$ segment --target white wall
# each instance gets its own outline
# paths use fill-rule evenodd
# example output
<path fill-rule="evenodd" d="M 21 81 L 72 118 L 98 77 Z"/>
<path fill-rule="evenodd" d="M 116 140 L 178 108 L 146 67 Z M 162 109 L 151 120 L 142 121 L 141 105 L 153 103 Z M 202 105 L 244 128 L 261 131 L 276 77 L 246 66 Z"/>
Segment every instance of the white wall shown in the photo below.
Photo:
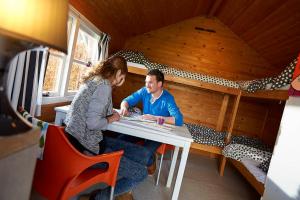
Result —
<path fill-rule="evenodd" d="M 286 104 L 281 122 L 277 139 L 274 150 L 265 186 L 265 191 L 262 200 L 300 200 L 300 97 L 290 97 Z"/>

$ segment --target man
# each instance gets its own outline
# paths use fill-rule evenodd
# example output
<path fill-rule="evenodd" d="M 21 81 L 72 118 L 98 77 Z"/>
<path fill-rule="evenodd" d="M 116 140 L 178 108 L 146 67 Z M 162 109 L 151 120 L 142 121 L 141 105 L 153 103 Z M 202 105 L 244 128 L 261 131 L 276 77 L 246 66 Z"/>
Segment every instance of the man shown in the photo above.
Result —
<path fill-rule="evenodd" d="M 163 119 L 164 122 L 178 126 L 182 126 L 183 122 L 183 118 L 182 114 L 176 104 L 174 98 L 167 90 L 163 89 L 164 77 L 163 73 L 157 69 L 149 71 L 146 77 L 145 82 L 145 86 L 123 100 L 120 107 L 121 115 L 128 115 L 129 113 L 128 108 L 134 106 L 140 102 L 142 102 L 143 106 L 143 113 L 142 118 L 144 119 L 157 121 Z M 148 173 L 152 175 L 155 171 L 155 153 L 160 144 L 161 143 L 149 140 L 145 140 L 144 147 L 146 148 L 151 152 L 148 164 Z M 123 139 L 134 142 L 136 140 L 131 137 L 125 136 L 124 135 Z"/>

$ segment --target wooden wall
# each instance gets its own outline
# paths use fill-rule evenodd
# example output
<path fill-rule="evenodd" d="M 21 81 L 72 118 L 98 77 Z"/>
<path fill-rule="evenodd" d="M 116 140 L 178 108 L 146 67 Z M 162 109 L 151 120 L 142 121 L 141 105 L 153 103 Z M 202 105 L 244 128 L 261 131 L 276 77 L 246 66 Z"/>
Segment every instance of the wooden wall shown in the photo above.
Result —
<path fill-rule="evenodd" d="M 42 105 L 41 112 L 41 116 L 39 117 L 38 118 L 44 121 L 50 122 L 54 122 L 55 121 L 55 117 L 56 113 L 54 109 L 56 108 L 54 107 L 57 107 L 67 105 L 71 103 L 71 102 L 67 101 L 69 102 L 64 102 L 49 104 Z"/>
<path fill-rule="evenodd" d="M 244 80 L 264 77 L 276 74 L 268 62 L 261 57 L 242 40 L 216 18 L 212 19 L 203 17 L 196 17 L 181 22 L 128 39 L 125 44 L 125 49 L 141 51 L 152 61 L 169 65 L 181 69 L 225 78 L 233 80 Z M 217 33 L 195 30 L 195 27 L 214 30 Z"/>
<path fill-rule="evenodd" d="M 268 111 L 265 116 L 265 124 L 262 130 L 261 139 L 267 144 L 271 146 L 274 146 L 275 143 L 277 138 L 277 135 L 279 128 L 283 112 L 285 106 L 285 102 L 280 102 L 272 101 L 267 105 L 268 107 Z"/>
<path fill-rule="evenodd" d="M 254 98 L 242 97 L 241 102 L 239 107 L 235 124 L 234 129 L 234 135 L 247 135 L 251 137 L 257 137 L 261 139 L 266 144 L 272 147 L 275 143 L 285 103 L 281 101 L 275 100 L 265 100 Z"/>
<path fill-rule="evenodd" d="M 250 46 L 253 48 L 273 66 L 275 70 L 283 70 L 285 66 L 295 58 L 299 52 L 300 40 L 300 16 L 299 14 L 300 4 L 299 0 L 271 0 L 267 1 L 261 0 L 241 0 L 237 1 L 227 0 L 223 0 L 221 7 L 218 11 L 215 16 L 227 26 Z"/>

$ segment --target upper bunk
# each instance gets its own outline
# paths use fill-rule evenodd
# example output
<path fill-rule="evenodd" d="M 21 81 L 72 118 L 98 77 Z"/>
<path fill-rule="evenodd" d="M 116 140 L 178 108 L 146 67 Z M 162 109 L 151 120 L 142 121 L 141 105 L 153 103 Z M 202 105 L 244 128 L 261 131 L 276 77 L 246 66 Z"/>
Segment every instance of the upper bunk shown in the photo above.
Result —
<path fill-rule="evenodd" d="M 244 97 L 258 98 L 265 99 L 282 100 L 284 101 L 288 99 L 288 93 L 286 89 L 282 90 L 265 90 L 257 91 L 253 93 L 250 93 L 241 89 L 234 88 L 210 83 L 197 80 L 190 79 L 181 77 L 178 77 L 166 74 L 165 76 L 165 80 L 168 81 L 176 83 L 184 84 L 186 85 L 209 90 L 220 92 L 227 94 L 234 95 L 238 95 L 241 91 L 241 96 Z M 136 63 L 130 62 L 128 62 L 128 72 L 133 74 L 142 75 L 146 75 L 148 71 L 148 70 L 144 65 Z"/>
<path fill-rule="evenodd" d="M 288 97 L 288 86 L 293 70 L 296 63 L 295 59 L 281 74 L 276 77 L 270 77 L 256 80 L 248 81 L 234 81 L 212 76 L 201 74 L 194 73 L 177 69 L 163 64 L 154 63 L 148 60 L 143 54 L 139 52 L 127 51 L 121 51 L 115 54 L 117 55 L 121 55 L 125 57 L 128 63 L 128 69 L 129 73 L 141 75 L 146 75 L 149 69 L 157 68 L 161 70 L 165 75 L 165 80 L 168 81 L 198 88 L 222 93 L 230 95 L 253 98 L 258 98 L 262 99 L 275 100 L 285 101 Z M 273 81 L 278 81 L 274 84 L 269 85 Z"/>

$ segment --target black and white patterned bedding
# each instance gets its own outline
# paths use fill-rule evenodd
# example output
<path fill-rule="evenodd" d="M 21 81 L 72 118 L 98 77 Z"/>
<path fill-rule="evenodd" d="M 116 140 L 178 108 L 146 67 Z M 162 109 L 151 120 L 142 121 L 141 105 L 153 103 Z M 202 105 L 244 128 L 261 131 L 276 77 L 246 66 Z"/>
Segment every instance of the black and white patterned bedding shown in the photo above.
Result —
<path fill-rule="evenodd" d="M 282 73 L 278 75 L 279 76 L 265 78 L 257 80 L 242 82 L 240 82 L 241 89 L 243 89 L 247 91 L 248 92 L 254 92 L 258 90 L 263 90 L 267 89 L 267 85 L 271 84 L 270 89 L 272 90 L 276 89 L 281 88 L 291 83 L 294 70 L 297 63 L 297 59 L 295 59 L 290 63 L 288 64 Z"/>
<path fill-rule="evenodd" d="M 280 75 L 273 77 L 269 77 L 261 79 L 256 80 L 244 81 L 233 81 L 217 77 L 196 73 L 180 70 L 170 66 L 153 62 L 146 58 L 142 52 L 138 52 L 127 50 L 122 50 L 113 55 L 119 55 L 124 57 L 128 62 L 132 62 L 141 64 L 145 66 L 148 70 L 155 69 L 159 69 L 165 74 L 186 78 L 191 79 L 197 80 L 205 82 L 233 88 L 241 89 L 251 93 L 259 90 L 263 90 L 268 89 L 266 85 L 271 85 L 270 89 L 274 90 L 283 87 L 287 85 L 291 82 L 293 72 L 295 67 L 297 63 L 297 59 L 294 59 L 285 69 Z"/>
<path fill-rule="evenodd" d="M 269 146 L 263 143 L 260 139 L 246 136 L 242 135 L 233 135 L 231 138 L 230 144 L 240 144 L 248 146 L 254 148 L 264 151 L 271 152 L 272 150 Z"/>
<path fill-rule="evenodd" d="M 227 132 L 218 132 L 215 130 L 201 125 L 188 123 L 185 123 L 188 129 L 191 134 L 194 141 L 195 142 L 200 144 L 204 144 L 212 146 L 224 147 L 225 143 L 224 140 L 227 134 L 225 133 Z"/>
<path fill-rule="evenodd" d="M 267 160 L 272 156 L 272 152 L 260 150 L 261 149 L 254 148 L 246 145 L 240 144 L 230 144 L 226 146 L 225 146 L 222 152 L 222 154 L 226 157 L 234 159 L 240 161 L 243 159 L 247 158 L 248 159 L 252 159 L 261 163 Z"/>
<path fill-rule="evenodd" d="M 271 157 L 268 157 L 270 158 L 266 160 L 261 163 L 256 167 L 260 168 L 263 172 L 267 173 L 268 171 L 271 159 Z"/>
<path fill-rule="evenodd" d="M 260 140 L 257 138 L 252 138 L 245 136 L 233 136 L 230 143 L 226 146 L 224 148 L 222 152 L 222 154 L 226 157 L 241 161 L 245 159 L 249 159 L 254 160 L 260 163 L 264 163 L 270 159 L 272 155 L 272 149 L 266 145 Z M 269 166 L 267 166 L 263 165 L 264 169 Z"/>
<path fill-rule="evenodd" d="M 240 161 L 245 158 L 248 159 L 252 159 L 257 161 L 261 163 L 262 162 L 268 160 L 272 155 L 272 149 L 262 142 L 260 139 L 251 137 L 238 135 L 238 136 L 233 135 L 229 144 L 225 146 L 222 152 L 222 154 L 226 157 L 227 157 Z"/>

